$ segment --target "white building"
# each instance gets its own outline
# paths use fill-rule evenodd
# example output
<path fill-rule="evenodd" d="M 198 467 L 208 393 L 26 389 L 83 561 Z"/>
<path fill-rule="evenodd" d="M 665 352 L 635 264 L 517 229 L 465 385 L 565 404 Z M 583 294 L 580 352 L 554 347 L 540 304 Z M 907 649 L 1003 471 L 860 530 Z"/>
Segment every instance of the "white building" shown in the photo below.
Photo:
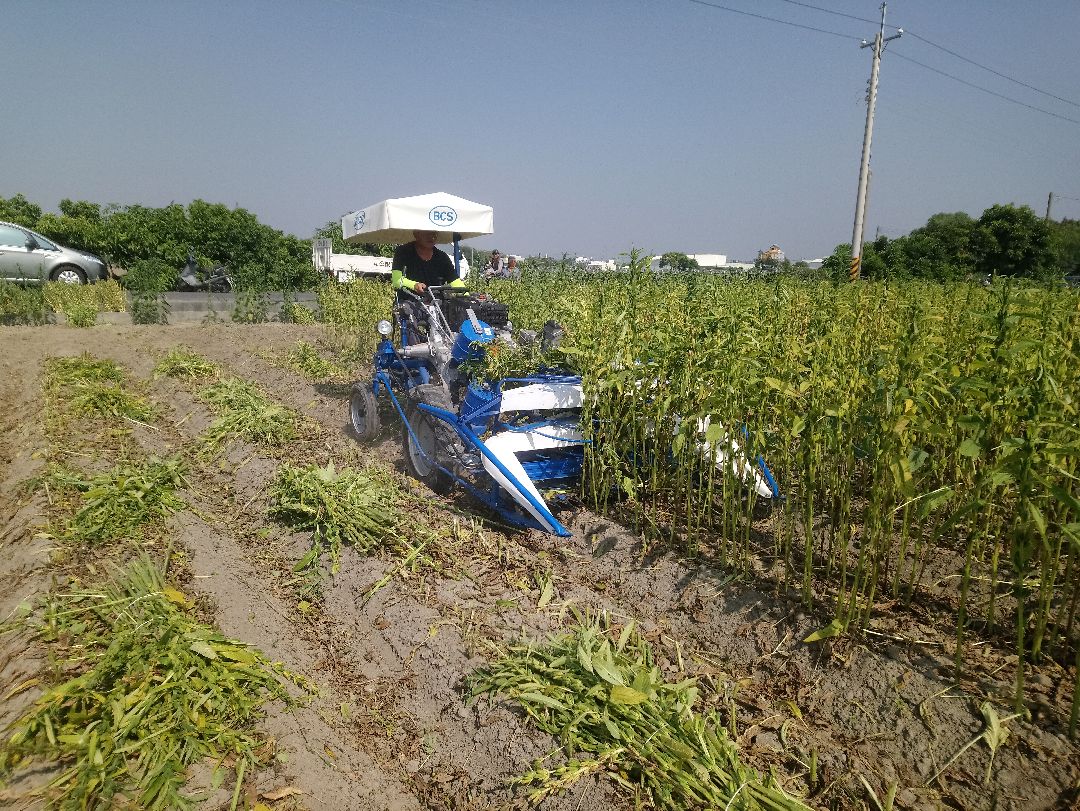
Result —
<path fill-rule="evenodd" d="M 688 254 L 689 258 L 695 260 L 700 268 L 721 268 L 727 265 L 727 256 L 722 254 L 701 253 L 699 254 Z"/>

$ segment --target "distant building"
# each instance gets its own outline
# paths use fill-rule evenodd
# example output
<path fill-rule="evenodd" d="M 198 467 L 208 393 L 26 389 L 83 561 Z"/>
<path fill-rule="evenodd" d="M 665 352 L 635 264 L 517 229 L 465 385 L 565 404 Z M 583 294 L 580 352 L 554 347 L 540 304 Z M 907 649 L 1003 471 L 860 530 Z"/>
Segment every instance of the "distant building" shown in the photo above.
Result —
<path fill-rule="evenodd" d="M 580 256 L 575 258 L 575 264 L 579 267 L 589 271 L 597 272 L 604 271 L 613 271 L 617 269 L 616 261 L 611 260 L 599 260 L 588 257 Z"/>
<path fill-rule="evenodd" d="M 700 268 L 723 268 L 727 263 L 727 256 L 722 254 L 701 253 L 703 254 L 688 254 L 689 258 L 695 260 Z"/>
<path fill-rule="evenodd" d="M 769 249 L 758 252 L 758 263 L 777 264 L 783 263 L 785 259 L 785 255 L 780 246 L 773 244 Z"/>

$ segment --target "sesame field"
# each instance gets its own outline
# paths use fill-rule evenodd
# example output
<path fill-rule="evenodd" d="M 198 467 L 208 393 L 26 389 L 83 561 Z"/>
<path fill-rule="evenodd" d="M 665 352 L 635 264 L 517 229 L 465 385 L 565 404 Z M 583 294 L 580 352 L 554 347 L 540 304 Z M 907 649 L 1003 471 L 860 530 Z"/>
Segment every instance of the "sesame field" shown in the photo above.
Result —
<path fill-rule="evenodd" d="M 650 274 L 632 267 L 630 275 L 552 275 L 488 284 L 518 327 L 536 329 L 553 317 L 567 330 L 557 358 L 583 376 L 588 445 L 583 480 L 557 513 L 571 538 L 509 528 L 459 490 L 440 497 L 406 475 L 400 423 L 388 407 L 374 441 L 358 442 L 349 424 L 349 386 L 370 376 L 376 321 L 391 313 L 387 286 L 363 281 L 321 290 L 318 322 L 1 326 L 0 455 L 0 808 L 409 809 L 1069 809 L 1080 803 L 1080 620 L 1080 293 L 1016 285 L 819 283 Z M 747 450 L 766 459 L 783 497 L 767 503 L 695 455 L 703 418 L 738 429 Z M 475 374 L 519 373 L 537 358 L 500 345 Z"/>

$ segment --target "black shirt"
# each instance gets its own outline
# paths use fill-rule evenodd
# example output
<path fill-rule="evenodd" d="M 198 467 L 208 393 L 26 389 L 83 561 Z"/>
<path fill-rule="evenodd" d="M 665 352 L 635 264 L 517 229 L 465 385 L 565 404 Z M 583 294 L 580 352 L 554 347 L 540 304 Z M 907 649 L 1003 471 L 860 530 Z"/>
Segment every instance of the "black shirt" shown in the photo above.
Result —
<path fill-rule="evenodd" d="M 415 243 L 411 242 L 401 245 L 395 249 L 391 270 L 401 270 L 404 277 L 414 282 L 422 282 L 427 285 L 442 285 L 451 283 L 458 278 L 452 261 L 449 255 L 437 247 L 433 248 L 432 258 L 426 262 L 417 253 Z"/>

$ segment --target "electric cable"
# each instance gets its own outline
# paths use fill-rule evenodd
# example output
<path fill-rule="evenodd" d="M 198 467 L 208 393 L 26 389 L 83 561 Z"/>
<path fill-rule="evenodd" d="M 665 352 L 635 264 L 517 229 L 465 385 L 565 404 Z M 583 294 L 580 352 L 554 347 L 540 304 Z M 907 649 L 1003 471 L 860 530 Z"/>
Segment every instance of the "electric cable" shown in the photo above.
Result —
<path fill-rule="evenodd" d="M 857 41 L 861 41 L 862 38 L 837 32 L 797 23 L 737 9 L 704 0 L 688 0 L 692 3 L 747 16 L 768 21 L 838 37 Z"/>
<path fill-rule="evenodd" d="M 1080 124 L 1080 120 L 1071 118 L 1018 100 L 968 81 L 939 69 L 926 64 L 893 50 L 893 55 L 903 60 L 907 61 L 973 88 L 1013 103 L 1074 124 Z"/>
<path fill-rule="evenodd" d="M 981 64 L 945 47 L 932 42 L 916 33 L 905 30 L 904 33 L 926 44 L 943 51 L 955 57 L 1007 80 L 1051 98 L 1071 105 L 1080 108 L 1080 103 L 1071 100 L 1040 89 L 1032 85 L 1007 75 L 987 66 Z"/>
<path fill-rule="evenodd" d="M 1057 95 L 1041 89 L 1033 85 L 1010 76 L 989 66 L 980 63 L 944 46 L 940 45 L 917 33 L 905 28 L 904 34 L 934 48 L 938 49 L 954 57 L 1006 80 L 1061 102 L 1080 108 L 1080 103 Z M 836 11 L 799 0 L 781 0 L 790 4 L 845 18 L 867 23 L 877 25 L 880 21 Z"/>
<path fill-rule="evenodd" d="M 874 20 L 832 10 L 796 0 L 781 0 L 790 4 L 807 8 L 819 11 L 841 17 L 868 23 L 873 24 L 879 24 L 880 20 Z"/>
<path fill-rule="evenodd" d="M 1070 123 L 1080 124 L 1079 120 L 1050 111 L 997 92 L 911 58 L 893 50 L 896 56 L 926 69 L 944 76 L 972 88 L 1024 107 Z M 932 47 L 940 49 L 952 56 L 1014 83 L 1059 101 L 1075 106 L 1080 107 L 1078 103 L 1049 92 L 990 68 L 908 30 L 903 33 Z M 863 38 L 754 13 L 703 0 L 688 0 L 692 3 L 759 19 L 847 39 L 865 42 Z M 842 17 L 872 24 L 879 22 L 870 19 L 835 11 L 798 0 L 781 0 L 790 4 Z"/>

